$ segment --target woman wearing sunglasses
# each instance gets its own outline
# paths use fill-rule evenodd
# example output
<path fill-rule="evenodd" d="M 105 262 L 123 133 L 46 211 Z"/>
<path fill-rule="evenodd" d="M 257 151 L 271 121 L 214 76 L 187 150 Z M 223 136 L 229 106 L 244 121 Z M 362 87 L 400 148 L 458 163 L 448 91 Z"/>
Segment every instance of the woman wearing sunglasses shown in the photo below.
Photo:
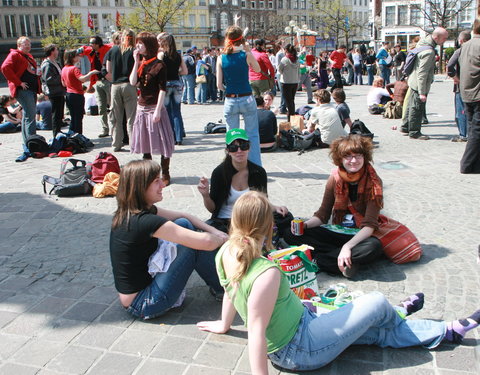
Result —
<path fill-rule="evenodd" d="M 204 204 L 208 211 L 212 213 L 212 217 L 207 223 L 225 232 L 228 232 L 233 205 L 238 198 L 243 194 L 251 190 L 260 191 L 267 194 L 267 178 L 266 171 L 261 167 L 249 161 L 248 157 L 250 146 L 249 139 L 245 130 L 233 128 L 226 133 L 226 156 L 224 161 L 214 169 L 211 176 L 210 185 L 208 178 L 202 176 L 198 185 L 198 189 L 203 198 Z M 273 206 L 278 220 L 285 217 L 288 213 L 288 208 L 281 206 Z"/>

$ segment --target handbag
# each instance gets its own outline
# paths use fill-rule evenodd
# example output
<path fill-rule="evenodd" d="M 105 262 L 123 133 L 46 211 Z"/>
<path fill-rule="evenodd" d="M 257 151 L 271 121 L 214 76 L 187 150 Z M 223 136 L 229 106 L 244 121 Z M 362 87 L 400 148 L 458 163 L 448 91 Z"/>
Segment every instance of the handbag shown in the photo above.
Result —
<path fill-rule="evenodd" d="M 278 264 L 288 279 L 290 287 L 295 294 L 301 299 L 309 299 L 320 294 L 316 277 L 316 273 L 318 269 L 317 265 L 312 262 L 311 251 L 313 248 L 306 245 L 299 246 L 275 251 L 268 253 L 268 258 Z"/>
<path fill-rule="evenodd" d="M 391 219 L 384 215 L 380 214 L 378 219 L 379 225 L 378 229 L 373 232 L 372 236 L 378 238 L 382 244 L 385 255 L 394 263 L 399 264 L 418 261 L 422 255 L 422 248 L 418 240 L 408 227 L 395 220 Z M 357 226 L 363 221 L 363 216 L 354 209 L 352 205 L 349 205 L 350 212 L 354 215 Z"/>
<path fill-rule="evenodd" d="M 205 75 L 200 75 L 196 77 L 196 83 L 198 84 L 202 84 L 207 83 L 207 79 Z"/>

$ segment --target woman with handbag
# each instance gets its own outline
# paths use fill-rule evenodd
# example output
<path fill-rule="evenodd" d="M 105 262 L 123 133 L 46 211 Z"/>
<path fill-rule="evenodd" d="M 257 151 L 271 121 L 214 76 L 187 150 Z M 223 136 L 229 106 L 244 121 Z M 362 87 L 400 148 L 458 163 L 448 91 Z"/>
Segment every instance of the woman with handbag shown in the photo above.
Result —
<path fill-rule="evenodd" d="M 163 314 L 175 305 L 179 305 L 183 301 L 185 285 L 194 269 L 217 294 L 224 293 L 215 273 L 214 263 L 215 251 L 228 238 L 225 234 L 206 224 L 192 215 L 160 208 L 154 204 L 163 200 L 162 191 L 165 186 L 160 175 L 161 169 L 159 164 L 150 160 L 137 160 L 127 163 L 121 170 L 117 196 L 118 207 L 113 218 L 110 237 L 110 254 L 115 284 L 122 306 L 134 316 L 143 319 L 151 319 Z M 154 269 L 149 260 L 156 252 L 161 254 L 163 265 L 161 269 Z M 195 228 L 204 231 L 196 233 Z"/>
<path fill-rule="evenodd" d="M 383 206 L 383 192 L 382 181 L 371 164 L 373 147 L 370 138 L 357 135 L 348 135 L 332 141 L 330 154 L 337 168 L 333 170 L 327 182 L 321 206 L 315 213 L 313 217 L 304 222 L 304 234 L 300 236 L 294 236 L 289 230 L 283 234 L 287 243 L 294 245 L 308 244 L 314 248 L 313 255 L 320 269 L 331 274 L 341 273 L 346 277 L 352 277 L 360 265 L 371 263 L 384 256 L 384 250 L 381 240 L 380 226 L 384 217 L 379 213 Z M 418 260 L 421 255 L 421 249 L 415 237 L 410 233 L 411 244 L 406 244 L 406 261 Z M 326 225 L 331 217 L 333 226 Z"/>
<path fill-rule="evenodd" d="M 213 215 L 207 223 L 227 233 L 230 225 L 230 221 L 233 205 L 238 198 L 245 193 L 251 190 L 255 190 L 267 193 L 267 178 L 266 171 L 261 167 L 249 161 L 248 156 L 250 148 L 250 142 L 245 130 L 241 129 L 231 129 L 226 134 L 226 156 L 223 162 L 213 170 L 210 181 L 205 177 L 200 178 L 197 188 L 202 196 L 205 207 Z M 288 217 L 289 213 L 287 208 L 283 206 L 273 206 L 277 223 L 281 224 L 283 218 L 285 218 L 285 225 L 289 226 Z"/>
<path fill-rule="evenodd" d="M 392 306 L 380 292 L 373 292 L 362 296 L 336 310 L 318 316 L 305 306 L 290 288 L 288 277 L 280 270 L 278 265 L 262 256 L 262 248 L 271 248 L 273 223 L 271 219 L 272 208 L 264 194 L 257 192 L 248 192 L 239 198 L 233 208 L 230 237 L 216 255 L 216 266 L 220 281 L 225 289 L 221 320 L 198 322 L 199 330 L 222 334 L 229 331 L 237 311 L 248 328 L 248 348 L 251 373 L 258 375 L 268 375 L 268 358 L 276 366 L 293 371 L 305 371 L 317 369 L 330 363 L 351 345 L 373 345 L 397 348 L 423 345 L 428 348 L 436 348 L 442 341 L 459 343 L 468 331 L 478 327 L 480 320 L 480 309 L 466 319 L 451 322 L 404 318 L 423 308 L 423 293 L 418 293 L 407 298 L 397 306 Z"/>
<path fill-rule="evenodd" d="M 198 61 L 196 67 L 196 82 L 199 87 L 199 90 L 197 96 L 197 104 L 207 104 L 207 91 L 208 87 L 207 82 L 208 68 L 209 70 L 208 64 L 201 58 L 199 54 L 197 56 Z"/>
<path fill-rule="evenodd" d="M 134 65 L 129 79 L 131 85 L 139 87 L 140 93 L 138 100 L 136 114 L 130 143 L 131 153 L 143 153 L 143 159 L 152 159 L 152 154 L 161 154 L 162 179 L 165 186 L 170 185 L 170 176 L 169 171 L 170 161 L 174 148 L 174 137 L 168 114 L 164 105 L 166 91 L 167 73 L 165 64 L 157 58 L 158 48 L 158 40 L 154 34 L 147 32 L 141 32 L 137 37 L 136 47 L 133 53 Z"/>

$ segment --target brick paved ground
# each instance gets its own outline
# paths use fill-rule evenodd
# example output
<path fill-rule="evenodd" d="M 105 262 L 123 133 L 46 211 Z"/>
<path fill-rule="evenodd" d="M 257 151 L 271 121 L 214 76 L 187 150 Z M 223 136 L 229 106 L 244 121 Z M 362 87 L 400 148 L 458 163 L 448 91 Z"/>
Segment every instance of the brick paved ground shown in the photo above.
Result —
<path fill-rule="evenodd" d="M 97 199 L 91 197 L 57 198 L 44 195 L 40 183 L 42 175 L 58 175 L 60 159 L 29 160 L 20 164 L 13 161 L 20 151 L 21 135 L 0 135 L 0 164 L 2 173 L 0 188 L 0 373 L 5 374 L 210 374 L 249 374 L 245 332 L 239 320 L 228 335 L 219 336 L 198 331 L 195 326 L 196 321 L 219 317 L 220 308 L 196 276 L 190 280 L 187 300 L 184 306 L 159 319 L 148 322 L 135 321 L 120 307 L 114 291 L 108 250 L 109 226 L 117 202 L 113 198 Z M 479 228 L 480 181 L 478 175 L 461 175 L 458 171 L 464 144 L 449 142 L 455 133 L 452 84 L 437 76 L 427 107 L 430 124 L 423 129 L 432 139 L 426 142 L 410 140 L 389 128 L 400 120 L 388 120 L 368 114 L 365 103 L 367 86 L 346 88 L 353 118 L 361 118 L 376 135 L 375 166 L 384 182 L 386 214 L 406 224 L 419 236 L 426 254 L 417 264 L 397 265 L 384 261 L 366 269 L 347 283 L 350 288 L 366 291 L 378 290 L 386 294 L 391 301 L 398 302 L 403 296 L 419 291 L 426 292 L 425 308 L 416 316 L 447 320 L 469 313 L 478 307 L 480 278 L 475 256 L 480 237 Z M 480 373 L 478 342 L 480 331 L 469 333 L 463 345 L 456 347 L 444 345 L 430 352 L 420 348 L 397 350 L 362 347 L 350 348 L 329 366 L 311 374 L 398 374 L 447 375 Z M 223 135 L 203 135 L 202 129 L 207 122 L 221 118 L 222 105 L 182 106 L 188 136 L 183 146 L 177 147 L 172 162 L 172 185 L 165 190 L 163 207 L 191 212 L 205 220 L 209 216 L 196 189 L 198 178 L 203 175 L 208 176 L 223 157 Z M 286 204 L 295 216 L 309 216 L 319 206 L 326 180 L 332 167 L 327 150 L 313 150 L 303 154 L 280 152 L 262 155 L 262 159 L 269 177 L 269 194 L 274 204 Z M 97 145 L 93 151 L 80 157 L 91 161 L 100 150 L 109 150 L 109 139 L 97 139 L 100 129 L 98 117 L 85 117 L 85 133 Z M 344 279 L 320 274 L 318 280 L 321 289 Z M 116 153 L 121 163 L 134 159 L 128 152 Z M 305 94 L 298 93 L 297 104 L 306 104 Z M 48 138 L 50 132 L 39 132 Z M 280 373 L 271 367 L 271 374 Z"/>

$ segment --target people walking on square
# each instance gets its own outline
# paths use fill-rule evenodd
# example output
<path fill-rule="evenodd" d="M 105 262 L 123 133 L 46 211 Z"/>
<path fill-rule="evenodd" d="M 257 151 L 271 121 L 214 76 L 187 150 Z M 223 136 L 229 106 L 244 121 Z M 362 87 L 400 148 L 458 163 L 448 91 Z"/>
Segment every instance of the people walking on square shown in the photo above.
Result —
<path fill-rule="evenodd" d="M 389 52 L 390 48 L 390 43 L 387 41 L 382 43 L 382 48 L 380 48 L 376 56 L 381 77 L 384 81 L 384 85 L 389 84 L 390 82 L 391 71 L 392 61 L 392 57 Z"/>
<path fill-rule="evenodd" d="M 480 63 L 478 59 L 480 55 L 480 18 L 476 18 L 473 25 L 473 35 L 471 40 L 463 44 L 461 49 L 462 51 L 459 58 L 460 74 L 459 85 L 461 97 L 465 105 L 468 123 L 468 138 L 463 156 L 460 163 L 460 172 L 465 174 L 472 173 L 480 173 Z"/>
<path fill-rule="evenodd" d="M 266 43 L 264 39 L 257 39 L 254 43 L 254 47 L 251 52 L 257 61 L 260 67 L 260 72 L 256 72 L 252 67 L 249 67 L 249 80 L 252 91 L 254 96 L 257 97 L 261 96 L 265 92 L 270 90 L 274 87 L 269 85 L 272 81 L 274 85 L 275 75 L 275 69 L 272 64 L 266 52 Z"/>
<path fill-rule="evenodd" d="M 109 129 L 112 121 L 108 111 L 111 110 L 111 82 L 108 81 L 102 70 L 104 63 L 106 54 L 112 47 L 103 43 L 103 39 L 99 36 L 92 36 L 89 41 L 89 45 L 81 47 L 78 51 L 79 54 L 87 56 L 92 70 L 98 71 L 98 73 L 90 76 L 90 86 L 95 87 L 95 93 L 99 109 L 99 114 L 101 117 L 102 133 L 99 134 L 99 137 L 105 137 L 110 134 Z"/>
<path fill-rule="evenodd" d="M 347 59 L 347 55 L 345 53 L 346 49 L 346 45 L 340 45 L 339 48 L 331 53 L 329 59 L 330 65 L 331 63 L 332 72 L 335 82 L 331 89 L 332 91 L 336 88 L 343 88 L 343 84 L 341 71 Z"/>
<path fill-rule="evenodd" d="M 83 134 L 83 122 L 85 98 L 82 83 L 89 81 L 92 76 L 100 73 L 98 70 L 94 69 L 84 75 L 81 74 L 80 69 L 76 66 L 81 58 L 76 50 L 67 50 L 64 54 L 64 66 L 62 70 L 61 77 L 63 86 L 66 88 L 66 105 L 69 110 L 71 119 L 69 132 Z"/>
<path fill-rule="evenodd" d="M 373 83 L 376 67 L 376 59 L 375 54 L 373 49 L 369 49 L 367 56 L 365 60 L 365 64 L 367 72 L 368 78 L 368 84 L 370 87 Z"/>
<path fill-rule="evenodd" d="M 307 93 L 307 104 L 314 104 L 313 97 L 312 84 L 312 80 L 310 74 L 311 66 L 307 66 L 307 51 L 305 47 L 303 47 L 301 52 L 298 56 L 299 64 L 299 74 L 300 74 L 298 86 L 298 90 L 302 90 L 302 86 L 304 85 Z"/>
<path fill-rule="evenodd" d="M 195 81 L 196 63 L 195 58 L 193 54 L 191 49 L 188 49 L 182 58 L 187 68 L 187 74 L 182 75 L 183 85 L 183 89 L 182 102 L 185 104 L 194 104 L 195 100 Z"/>
<path fill-rule="evenodd" d="M 188 71 L 184 61 L 181 56 L 177 51 L 175 40 L 172 35 L 165 33 L 159 38 L 159 41 L 161 60 L 165 63 L 167 70 L 167 90 L 165 98 L 165 105 L 174 132 L 175 140 L 175 144 L 180 145 L 182 144 L 185 131 L 183 119 L 181 111 L 181 106 L 183 87 L 183 83 L 179 76 L 186 75 Z"/>
<path fill-rule="evenodd" d="M 41 65 L 42 75 L 41 79 L 43 92 L 48 96 L 52 106 L 52 127 L 53 137 L 55 137 L 58 132 L 60 132 L 63 125 L 64 110 L 65 104 L 65 96 L 66 92 L 65 88 L 62 84 L 61 77 L 61 68 L 57 60 L 58 59 L 59 51 L 58 47 L 54 44 L 51 44 L 45 47 L 45 58 Z"/>
<path fill-rule="evenodd" d="M 122 168 L 116 197 L 118 206 L 113 218 L 110 237 L 110 255 L 115 284 L 121 305 L 132 315 L 141 319 L 151 319 L 163 314 L 173 307 L 181 305 L 185 296 L 185 286 L 194 269 L 212 290 L 220 296 L 224 293 L 216 275 L 214 262 L 215 250 L 225 242 L 227 235 L 208 225 L 192 215 L 185 213 L 163 209 L 154 205 L 163 199 L 162 191 L 165 186 L 160 175 L 161 169 L 159 164 L 150 160 L 135 160 L 128 163 Z M 157 257 L 162 257 L 163 265 L 154 267 L 150 261 L 156 252 L 160 252 Z M 147 38 L 140 33 L 140 38 Z M 197 233 L 196 229 L 204 231 Z"/>
<path fill-rule="evenodd" d="M 225 90 L 224 113 L 228 130 L 233 129 L 240 128 L 240 114 L 243 118 L 246 132 L 248 136 L 250 144 L 249 160 L 255 164 L 261 166 L 260 144 L 258 128 L 258 122 L 256 104 L 248 78 L 249 66 L 256 72 L 260 72 L 260 66 L 251 52 L 249 47 L 243 35 L 242 29 L 237 26 L 231 26 L 226 30 L 225 45 L 222 55 L 217 60 L 217 88 L 222 91 Z"/>
<path fill-rule="evenodd" d="M 133 52 L 135 47 L 135 34 L 131 29 L 126 29 L 122 32 L 120 45 L 114 45 L 107 54 L 106 59 L 106 69 L 112 80 L 111 85 L 111 99 L 113 115 L 114 120 L 112 124 L 112 146 L 114 151 L 117 152 L 121 150 L 126 135 L 123 128 L 124 116 L 126 116 L 128 138 L 131 138 L 133 130 L 133 125 L 136 115 L 137 93 L 136 87 L 130 84 L 129 80 L 134 64 Z"/>
<path fill-rule="evenodd" d="M 354 62 L 353 58 L 354 48 L 352 48 L 347 54 L 347 58 L 345 62 L 345 67 L 347 70 L 347 84 L 349 85 L 353 85 L 354 83 Z"/>
<path fill-rule="evenodd" d="M 23 153 L 17 157 L 16 162 L 24 162 L 30 155 L 29 151 L 26 146 L 27 138 L 31 135 L 36 134 L 36 104 L 37 96 L 41 91 L 41 84 L 36 61 L 30 53 L 31 49 L 31 42 L 28 37 L 22 36 L 17 41 L 17 49 L 11 49 L 8 55 L 1 66 L 1 71 L 7 80 L 10 93 L 11 96 L 17 100 L 22 107 L 23 111 L 22 116 L 22 127 Z"/>
<path fill-rule="evenodd" d="M 267 195 L 267 175 L 264 169 L 248 160 L 250 144 L 247 134 L 244 129 L 231 129 L 226 134 L 226 156 L 223 162 L 214 169 L 211 175 L 210 181 L 205 177 L 200 178 L 197 188 L 202 196 L 205 207 L 212 215 L 207 223 L 227 233 L 229 229 L 233 205 L 240 196 L 251 190 L 263 191 Z M 275 213 L 283 218 L 288 212 L 288 208 L 281 206 L 272 206 Z"/>
<path fill-rule="evenodd" d="M 408 82 L 410 94 L 406 103 L 406 110 L 402 121 L 401 132 L 409 135 L 410 139 L 427 140 L 430 138 L 421 132 L 422 118 L 425 111 L 425 106 L 434 76 L 435 62 L 435 47 L 442 45 L 448 39 L 448 32 L 444 28 L 438 27 L 434 29 L 433 33 L 420 40 L 417 44 L 417 48 L 423 49 L 417 54 L 413 69 L 408 78 Z"/>
<path fill-rule="evenodd" d="M 459 343 L 468 331 L 477 328 L 480 322 L 480 309 L 466 318 L 449 322 L 423 319 L 404 319 L 423 308 L 425 294 L 417 293 L 408 297 L 398 305 L 394 306 L 389 303 L 384 295 L 379 292 L 368 293 L 333 311 L 317 315 L 304 305 L 290 288 L 288 277 L 282 272 L 277 264 L 262 256 L 262 248 L 271 248 L 273 226 L 271 205 L 265 195 L 259 192 L 248 192 L 239 198 L 233 208 L 230 237 L 219 251 L 216 260 L 217 274 L 225 290 L 221 320 L 197 322 L 199 330 L 221 334 L 229 332 L 237 311 L 247 327 L 250 369 L 253 374 L 268 374 L 268 359 L 279 368 L 294 371 L 306 371 L 321 368 L 334 360 L 351 345 L 373 345 L 396 348 L 424 346 L 430 349 L 437 347 L 442 342 Z"/>
<path fill-rule="evenodd" d="M 460 94 L 459 85 L 460 69 L 458 61 L 462 50 L 461 47 L 463 44 L 471 39 L 471 31 L 461 31 L 457 40 L 459 46 L 449 60 L 447 66 L 447 72 L 448 76 L 453 78 L 454 83 L 453 87 L 454 95 L 455 117 L 456 123 L 459 131 L 459 135 L 452 138 L 452 142 L 466 142 L 468 138 L 468 123 L 464 104 Z"/>
<path fill-rule="evenodd" d="M 136 47 L 133 53 L 134 66 L 130 75 L 130 84 L 139 88 L 140 92 L 130 145 L 131 153 L 142 154 L 144 159 L 152 159 L 152 155 L 161 155 L 162 181 L 165 186 L 170 185 L 170 159 L 174 150 L 174 135 L 164 103 L 166 92 L 167 73 L 165 64 L 157 58 L 158 48 L 158 40 L 154 34 L 147 32 L 143 32 L 137 35 Z"/>
<path fill-rule="evenodd" d="M 285 47 L 285 55 L 280 62 L 278 67 L 278 71 L 280 74 L 280 83 L 282 87 L 282 93 L 287 110 L 287 118 L 289 122 L 291 116 L 295 115 L 295 97 L 300 77 L 300 64 L 298 60 L 297 51 L 293 44 L 287 44 Z"/>

